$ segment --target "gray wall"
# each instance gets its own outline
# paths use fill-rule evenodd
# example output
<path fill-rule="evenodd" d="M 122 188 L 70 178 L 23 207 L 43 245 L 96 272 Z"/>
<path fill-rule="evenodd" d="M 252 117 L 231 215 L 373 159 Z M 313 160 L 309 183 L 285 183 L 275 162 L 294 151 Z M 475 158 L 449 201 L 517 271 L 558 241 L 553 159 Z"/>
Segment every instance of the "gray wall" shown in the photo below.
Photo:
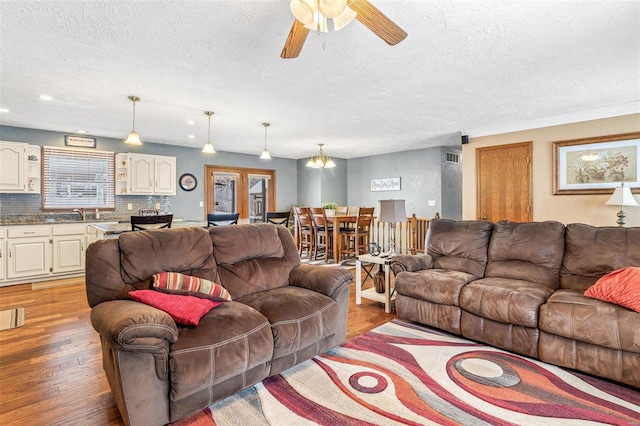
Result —
<path fill-rule="evenodd" d="M 348 191 L 349 197 L 348 204 L 352 206 L 376 206 L 376 214 L 379 214 L 379 200 L 388 199 L 406 199 L 406 211 L 409 216 L 414 213 L 419 217 L 433 217 L 435 213 L 442 211 L 441 184 L 441 147 L 436 147 L 358 158 L 349 160 L 348 175 Z M 401 177 L 401 191 L 370 192 L 370 179 L 391 177 Z M 429 200 L 435 201 L 435 206 L 428 206 Z"/>
<path fill-rule="evenodd" d="M 175 218 L 194 219 L 199 220 L 204 218 L 204 208 L 200 206 L 200 201 L 204 201 L 204 165 L 222 165 L 236 167 L 271 169 L 276 170 L 276 210 L 286 210 L 297 201 L 297 179 L 296 160 L 277 158 L 266 160 L 259 159 L 260 150 L 253 155 L 219 152 L 213 155 L 203 154 L 200 149 L 148 142 L 139 147 L 125 145 L 122 140 L 92 136 L 97 139 L 97 150 L 111 151 L 115 153 L 128 152 L 172 156 L 176 157 L 176 169 L 178 178 L 184 173 L 190 173 L 197 177 L 198 185 L 192 192 L 186 192 L 177 187 L 175 196 L 167 197 L 127 196 L 116 196 L 116 210 L 120 210 L 128 203 L 134 203 L 134 209 L 151 207 L 155 202 L 162 202 L 163 209 L 170 208 Z M 64 146 L 65 133 L 6 126 L 0 126 L 0 140 L 22 142 L 43 146 Z M 10 214 L 24 208 L 16 204 L 18 200 L 28 200 L 32 209 L 40 204 L 40 196 L 25 194 L 0 194 L 0 214 Z"/>
<path fill-rule="evenodd" d="M 347 189 L 348 160 L 331 157 L 336 164 L 336 168 L 326 169 L 316 169 L 305 166 L 309 158 L 297 160 L 298 182 L 298 205 L 303 206 L 320 206 L 322 203 L 333 202 L 343 206 L 347 205 L 348 200 Z"/>
<path fill-rule="evenodd" d="M 442 167 L 441 190 L 442 209 L 440 213 L 442 218 L 457 220 L 462 220 L 462 153 L 461 149 L 449 146 L 442 147 L 441 154 Z M 459 164 L 447 163 L 446 158 L 447 152 L 458 154 L 460 160 Z"/>

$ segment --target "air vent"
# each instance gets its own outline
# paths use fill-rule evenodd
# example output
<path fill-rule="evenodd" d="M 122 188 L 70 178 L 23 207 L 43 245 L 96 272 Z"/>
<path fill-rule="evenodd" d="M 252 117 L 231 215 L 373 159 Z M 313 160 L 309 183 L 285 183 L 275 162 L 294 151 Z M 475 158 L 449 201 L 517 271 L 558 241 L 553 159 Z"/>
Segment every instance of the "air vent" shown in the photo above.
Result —
<path fill-rule="evenodd" d="M 450 152 L 446 152 L 446 162 L 454 164 L 459 164 L 459 154 L 457 153 Z"/>

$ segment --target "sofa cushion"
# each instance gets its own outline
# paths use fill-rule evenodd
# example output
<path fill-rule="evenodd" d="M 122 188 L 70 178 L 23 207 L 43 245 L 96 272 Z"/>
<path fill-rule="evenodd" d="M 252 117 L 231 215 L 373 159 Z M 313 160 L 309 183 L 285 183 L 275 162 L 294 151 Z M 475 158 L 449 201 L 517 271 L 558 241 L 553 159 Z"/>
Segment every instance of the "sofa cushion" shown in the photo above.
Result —
<path fill-rule="evenodd" d="M 126 232 L 121 235 L 118 240 L 120 251 L 121 271 L 123 282 L 127 284 L 135 284 L 150 279 L 154 274 L 165 271 L 173 271 L 204 278 L 218 282 L 215 262 L 213 258 L 213 249 L 209 235 L 204 228 L 195 228 L 167 229 L 162 229 L 147 231 Z"/>
<path fill-rule="evenodd" d="M 626 307 L 640 313 L 640 268 L 636 267 L 625 267 L 617 270 L 600 278 L 594 285 L 587 289 L 584 295 L 590 297 L 615 304 Z"/>
<path fill-rule="evenodd" d="M 561 273 L 561 287 L 580 291 L 584 291 L 593 284 L 601 277 L 617 269 L 627 266 L 633 266 L 640 267 L 640 240 L 640 227 L 629 228 L 621 227 L 596 227 L 584 224 L 575 223 L 566 225 L 565 240 L 565 249 Z"/>
<path fill-rule="evenodd" d="M 151 290 L 136 290 L 129 292 L 129 296 L 134 300 L 154 307 L 168 313 L 174 320 L 178 324 L 197 326 L 202 316 L 203 316 L 212 309 L 220 305 L 223 302 L 217 302 L 207 299 L 203 299 L 192 296 L 184 295 L 175 295 L 167 294 Z"/>
<path fill-rule="evenodd" d="M 564 225 L 555 221 L 523 223 L 518 223 L 507 221 L 500 221 L 495 224 L 488 251 L 488 261 L 485 277 L 497 277 L 528 281 L 541 284 L 552 289 L 559 288 L 559 273 L 561 266 L 564 249 Z"/>
<path fill-rule="evenodd" d="M 454 270 L 471 274 L 478 278 L 483 278 L 487 261 L 487 250 L 493 227 L 493 223 L 486 221 L 456 221 L 445 219 L 434 219 L 430 223 L 426 239 L 426 253 L 433 258 L 433 267 L 439 269 Z"/>
<path fill-rule="evenodd" d="M 221 302 L 232 301 L 231 297 L 226 289 L 219 284 L 213 282 L 205 279 L 182 274 L 175 272 L 163 272 L 153 275 L 153 288 L 164 293 L 187 295 L 196 297 L 209 299 L 215 301 Z"/>
<path fill-rule="evenodd" d="M 269 361 L 273 353 L 273 341 L 269 324 L 266 318 L 252 308 L 236 302 L 227 302 L 206 314 L 201 320 L 199 326 L 194 328 L 180 327 L 177 342 L 171 346 L 169 357 L 171 388 L 171 400 L 179 400 L 197 392 L 206 389 Z"/>
<path fill-rule="evenodd" d="M 553 292 L 550 288 L 529 281 L 492 277 L 488 277 L 471 283 L 463 287 L 460 296 L 460 307 L 464 310 L 477 316 L 504 323 L 537 328 L 538 322 L 539 307 L 546 301 Z"/>
<path fill-rule="evenodd" d="M 274 359 L 294 353 L 310 345 L 334 334 L 337 322 L 339 307 L 333 299 L 319 293 L 303 288 L 292 286 L 287 286 L 263 292 L 252 294 L 236 300 L 255 309 L 267 318 L 271 325 L 274 343 L 273 357 Z"/>
<path fill-rule="evenodd" d="M 395 289 L 399 294 L 421 300 L 425 300 L 434 303 L 448 305 L 459 306 L 459 297 L 461 289 L 468 283 L 476 279 L 474 275 L 458 271 L 438 269 L 428 269 L 415 272 L 401 272 L 396 276 L 395 285 Z"/>
<path fill-rule="evenodd" d="M 541 308 L 539 328 L 547 333 L 603 347 L 631 352 L 640 353 L 640 315 L 628 309 L 609 303 L 590 298 L 575 290 L 562 289 L 556 291 Z"/>

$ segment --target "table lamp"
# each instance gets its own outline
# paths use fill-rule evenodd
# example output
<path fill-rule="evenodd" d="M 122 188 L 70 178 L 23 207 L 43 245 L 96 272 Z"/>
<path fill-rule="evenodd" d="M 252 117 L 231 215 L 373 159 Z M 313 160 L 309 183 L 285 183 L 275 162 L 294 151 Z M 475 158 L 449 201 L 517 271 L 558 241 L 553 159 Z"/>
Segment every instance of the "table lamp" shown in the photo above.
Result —
<path fill-rule="evenodd" d="M 389 200 L 379 200 L 380 204 L 380 214 L 379 221 L 390 223 L 390 230 L 389 255 L 393 255 L 397 254 L 395 247 L 395 224 L 398 222 L 403 222 L 407 221 L 407 216 L 405 208 L 405 200 L 396 200 L 393 199 Z"/>
<path fill-rule="evenodd" d="M 626 214 L 623 209 L 624 206 L 637 206 L 639 205 L 633 196 L 629 187 L 625 187 L 623 182 L 620 187 L 615 188 L 614 192 L 605 205 L 613 205 L 620 206 L 620 210 L 617 215 L 618 217 L 617 224 L 620 226 L 624 226 L 626 223 Z"/>

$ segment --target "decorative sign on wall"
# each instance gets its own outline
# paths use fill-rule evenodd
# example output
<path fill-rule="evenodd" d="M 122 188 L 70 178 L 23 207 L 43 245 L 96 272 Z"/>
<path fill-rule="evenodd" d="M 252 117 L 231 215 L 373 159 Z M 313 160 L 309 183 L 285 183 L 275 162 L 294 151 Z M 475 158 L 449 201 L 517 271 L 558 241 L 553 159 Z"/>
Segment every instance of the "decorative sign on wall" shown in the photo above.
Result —
<path fill-rule="evenodd" d="M 370 179 L 370 191 L 374 192 L 379 191 L 399 191 L 401 188 L 401 177 L 392 178 Z"/>
<path fill-rule="evenodd" d="M 71 146 L 89 148 L 96 148 L 96 138 L 91 138 L 72 136 L 67 135 L 65 138 L 65 146 Z"/>

